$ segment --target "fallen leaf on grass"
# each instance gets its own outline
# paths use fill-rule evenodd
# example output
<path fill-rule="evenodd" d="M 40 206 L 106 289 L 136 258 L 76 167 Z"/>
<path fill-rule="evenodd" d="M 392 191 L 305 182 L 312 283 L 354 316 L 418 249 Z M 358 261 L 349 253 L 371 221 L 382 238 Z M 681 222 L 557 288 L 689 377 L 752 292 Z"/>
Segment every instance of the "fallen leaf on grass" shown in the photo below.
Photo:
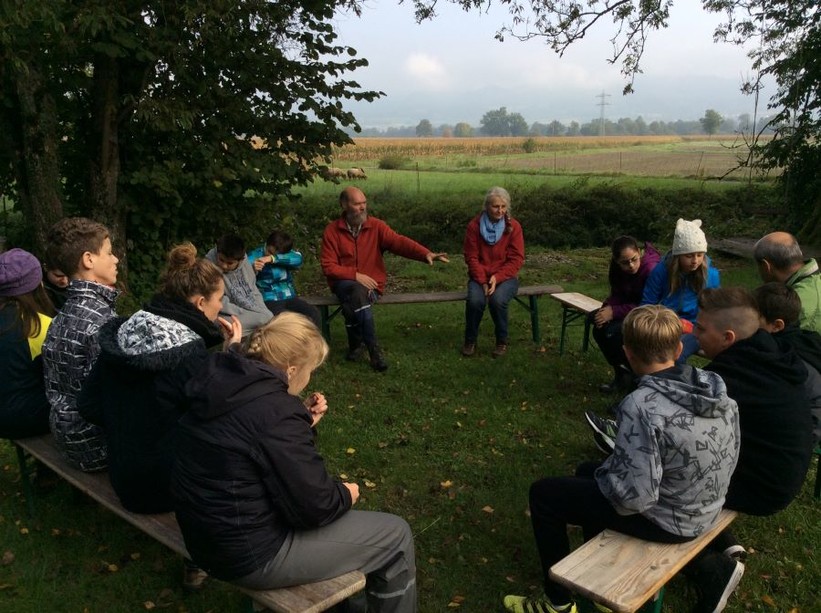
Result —
<path fill-rule="evenodd" d="M 15 587 L 14 586 L 13 584 L 9 584 L 3 583 L 5 584 L 0 584 L 0 591 L 5 590 L 11 588 Z"/>
<path fill-rule="evenodd" d="M 766 604 L 772 607 L 776 607 L 776 603 L 775 602 L 771 596 L 764 594 L 761 598 L 762 601 Z"/>
<path fill-rule="evenodd" d="M 494 509 L 490 505 L 486 505 L 486 506 L 482 508 L 482 511 L 488 514 L 492 514 L 494 513 Z"/>
<path fill-rule="evenodd" d="M 352 455 L 356 453 L 356 452 L 355 448 L 350 447 L 346 449 L 346 454 L 348 455 Z"/>
<path fill-rule="evenodd" d="M 28 535 L 29 533 L 29 529 L 25 527 L 21 527 L 18 532 L 22 535 Z"/>
<path fill-rule="evenodd" d="M 109 572 L 114 573 L 118 572 L 120 570 L 119 569 L 118 565 L 112 563 L 107 565 L 106 568 Z"/>
<path fill-rule="evenodd" d="M 448 605 L 446 605 L 450 608 L 457 608 L 461 606 L 465 599 L 465 597 L 458 595 L 454 595 Z"/>
<path fill-rule="evenodd" d="M 130 559 L 135 561 L 139 559 L 140 559 L 141 554 L 139 552 L 135 552 L 130 554 Z"/>
<path fill-rule="evenodd" d="M 10 551 L 5 551 L 2 556 L 0 560 L 0 564 L 4 566 L 10 565 L 14 562 L 15 558 L 14 554 Z"/>
<path fill-rule="evenodd" d="M 371 489 L 372 489 L 376 488 L 377 484 L 373 482 L 366 479 L 365 478 L 364 483 L 365 487 Z"/>
<path fill-rule="evenodd" d="M 155 603 L 151 601 L 146 601 L 142 604 L 146 610 L 151 610 L 155 608 Z"/>
<path fill-rule="evenodd" d="M 446 480 L 442 482 L 440 482 L 440 485 L 442 489 L 446 489 L 450 488 L 453 484 L 454 483 L 450 480 Z"/>
<path fill-rule="evenodd" d="M 380 441 L 377 445 L 379 449 L 383 449 L 387 447 L 388 445 L 388 443 Z"/>

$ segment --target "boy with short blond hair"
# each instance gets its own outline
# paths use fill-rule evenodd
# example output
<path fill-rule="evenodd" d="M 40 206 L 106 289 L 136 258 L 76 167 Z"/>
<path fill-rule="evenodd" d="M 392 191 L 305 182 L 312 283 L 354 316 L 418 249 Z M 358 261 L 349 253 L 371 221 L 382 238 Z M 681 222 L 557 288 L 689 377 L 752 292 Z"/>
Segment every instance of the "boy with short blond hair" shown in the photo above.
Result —
<path fill-rule="evenodd" d="M 107 467 L 107 447 L 102 429 L 83 420 L 77 409 L 77 400 L 81 389 L 99 353 L 97 334 L 101 326 L 115 314 L 114 304 L 119 293 L 115 288 L 118 258 L 113 254 L 109 231 L 105 226 L 89 219 L 77 217 L 63 219 L 51 228 L 48 235 L 47 261 L 65 273 L 70 279 L 66 302 L 50 326 L 42 350 L 46 393 L 50 406 L 50 426 L 58 446 L 71 464 L 87 472 L 102 470 Z"/>
<path fill-rule="evenodd" d="M 530 490 L 531 519 L 544 577 L 545 597 L 506 596 L 504 606 L 513 613 L 576 613 L 577 609 L 569 591 L 549 578 L 549 568 L 570 553 L 566 525 L 581 525 L 586 541 L 607 527 L 646 540 L 675 543 L 693 539 L 713 525 L 722 507 L 739 448 L 739 429 L 737 404 L 727 396 L 725 385 L 719 376 L 676 361 L 681 352 L 681 324 L 676 313 L 659 305 L 637 307 L 626 316 L 623 326 L 625 355 L 638 378 L 638 388 L 623 399 L 618 408 L 618 424 L 613 453 L 601 464 L 587 462 L 579 466 L 574 477 L 549 477 L 533 483 Z M 729 577 L 720 576 L 714 586 L 706 586 L 701 596 L 699 611 L 721 610 L 731 590 L 724 587 L 731 582 L 734 589 L 743 571 L 743 565 L 729 567 Z"/>

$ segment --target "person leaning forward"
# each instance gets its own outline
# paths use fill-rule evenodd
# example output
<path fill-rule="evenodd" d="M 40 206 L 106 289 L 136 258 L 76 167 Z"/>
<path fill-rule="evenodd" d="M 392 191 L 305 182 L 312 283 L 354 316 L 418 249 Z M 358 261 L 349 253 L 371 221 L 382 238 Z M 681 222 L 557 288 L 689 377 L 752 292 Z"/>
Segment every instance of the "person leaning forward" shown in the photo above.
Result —
<path fill-rule="evenodd" d="M 348 360 L 356 362 L 362 354 L 363 345 L 368 350 L 371 366 L 378 371 L 385 371 L 388 366 L 377 340 L 371 305 L 385 292 L 386 271 L 382 254 L 387 251 L 406 258 L 426 262 L 430 265 L 435 261 L 449 262 L 447 253 L 435 253 L 418 243 L 392 230 L 386 223 L 367 214 L 367 201 L 364 193 L 356 187 L 346 187 L 340 195 L 339 200 L 342 211 L 340 217 L 326 226 L 323 236 L 320 259 L 321 267 L 331 289 L 340 300 L 349 342 Z"/>

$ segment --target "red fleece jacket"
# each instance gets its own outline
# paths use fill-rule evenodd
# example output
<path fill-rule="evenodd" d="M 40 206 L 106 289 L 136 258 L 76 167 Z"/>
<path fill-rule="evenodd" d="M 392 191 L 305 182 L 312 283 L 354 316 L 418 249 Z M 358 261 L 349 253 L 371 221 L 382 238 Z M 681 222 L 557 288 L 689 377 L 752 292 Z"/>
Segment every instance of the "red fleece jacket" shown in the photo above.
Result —
<path fill-rule="evenodd" d="M 369 216 L 355 239 L 352 235 L 343 218 L 337 219 L 326 226 L 323 236 L 320 258 L 321 268 L 331 287 L 338 280 L 355 280 L 357 272 L 370 276 L 377 282 L 379 294 L 384 293 L 386 277 L 386 272 L 382 254 L 387 251 L 409 259 L 424 261 L 430 250 L 418 243 L 392 230 L 385 222 Z"/>
<path fill-rule="evenodd" d="M 464 241 L 464 256 L 470 278 L 481 285 L 488 282 L 491 276 L 495 275 L 497 284 L 516 277 L 525 259 L 523 232 L 520 224 L 514 219 L 510 220 L 511 232 L 502 235 L 494 245 L 487 244 L 480 234 L 480 214 L 468 224 Z"/>

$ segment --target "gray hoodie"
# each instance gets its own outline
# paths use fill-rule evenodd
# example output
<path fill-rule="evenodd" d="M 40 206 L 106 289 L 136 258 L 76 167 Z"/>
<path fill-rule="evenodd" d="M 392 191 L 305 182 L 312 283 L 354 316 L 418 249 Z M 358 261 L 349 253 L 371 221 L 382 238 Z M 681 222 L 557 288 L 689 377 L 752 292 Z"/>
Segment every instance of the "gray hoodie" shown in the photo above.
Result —
<path fill-rule="evenodd" d="M 252 266 L 245 256 L 234 271 L 222 272 L 225 284 L 225 293 L 220 313 L 226 315 L 236 315 L 242 324 L 243 335 L 247 335 L 255 329 L 267 323 L 273 316 L 265 304 L 263 298 L 256 285 L 256 276 Z M 212 248 L 205 257 L 217 265 L 216 248 Z"/>
<path fill-rule="evenodd" d="M 641 377 L 638 388 L 623 399 L 619 406 L 618 427 L 614 452 L 594 474 L 600 489 L 619 514 L 626 515 L 640 513 L 668 532 L 683 536 L 696 536 L 712 526 L 722 507 L 737 460 L 740 442 L 738 410 L 736 402 L 728 397 L 723 379 L 714 373 L 683 365 Z"/>

